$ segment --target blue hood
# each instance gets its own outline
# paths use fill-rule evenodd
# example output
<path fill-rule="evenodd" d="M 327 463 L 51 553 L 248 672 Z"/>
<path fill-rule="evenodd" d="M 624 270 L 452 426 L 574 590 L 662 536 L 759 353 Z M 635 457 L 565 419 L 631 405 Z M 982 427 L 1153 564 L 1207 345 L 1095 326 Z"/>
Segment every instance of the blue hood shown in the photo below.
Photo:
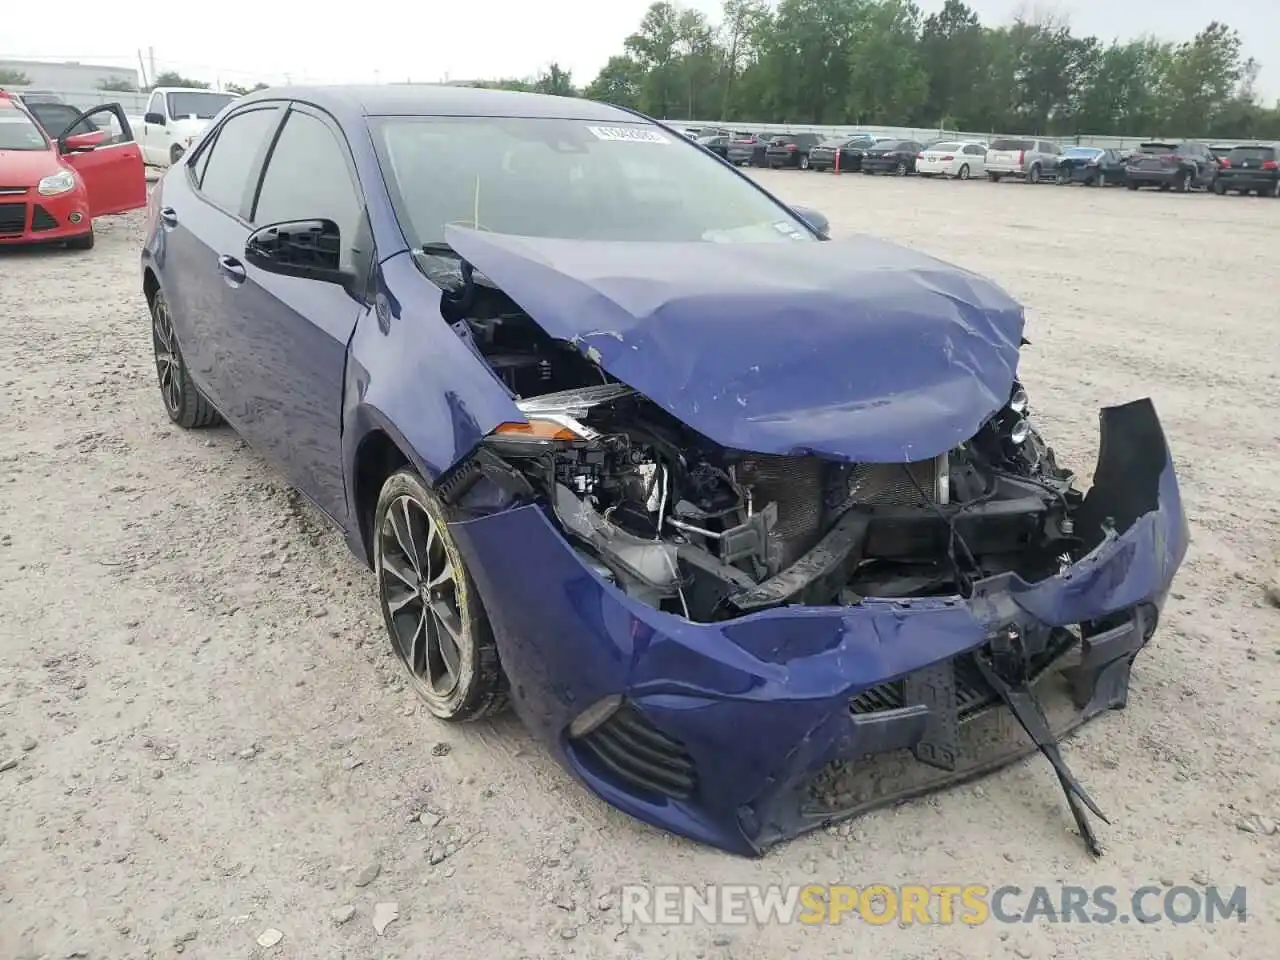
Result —
<path fill-rule="evenodd" d="M 1024 321 L 1022 308 L 994 284 L 960 268 L 867 236 L 836 242 L 718 243 L 596 242 L 520 237 L 448 227 L 445 242 L 521 306 L 549 336 L 571 342 L 613 376 L 635 388 L 690 427 L 723 446 L 765 454 L 802 455 L 811 453 L 854 462 L 910 462 L 931 458 L 969 439 L 1009 398 L 1018 362 Z"/>

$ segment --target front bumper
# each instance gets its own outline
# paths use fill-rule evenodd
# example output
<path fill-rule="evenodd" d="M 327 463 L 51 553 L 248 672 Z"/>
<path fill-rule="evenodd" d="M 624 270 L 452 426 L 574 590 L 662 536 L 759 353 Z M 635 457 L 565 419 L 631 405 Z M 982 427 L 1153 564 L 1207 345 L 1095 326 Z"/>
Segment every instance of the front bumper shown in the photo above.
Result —
<path fill-rule="evenodd" d="M 691 623 L 630 598 L 594 573 L 537 506 L 525 506 L 452 525 L 487 608 L 517 712 L 574 776 L 610 803 L 648 823 L 740 854 L 759 855 L 772 844 L 827 823 L 985 773 L 1036 749 L 1027 738 L 1009 732 L 1014 717 L 974 676 L 974 659 L 995 637 L 1015 632 L 1026 640 L 1028 672 L 1034 673 L 1055 738 L 1100 712 L 1125 704 L 1130 664 L 1150 637 L 1189 537 L 1165 437 L 1149 400 L 1103 411 L 1101 451 L 1093 488 L 1077 512 L 1078 530 L 1092 548 L 1077 563 L 1034 585 L 1008 573 L 979 582 L 972 596 L 901 600 L 866 599 L 855 606 L 783 607 L 717 623 Z M 604 699 L 621 697 L 622 708 L 585 735 L 570 737 L 570 722 Z"/>
<path fill-rule="evenodd" d="M 39 195 L 35 189 L 28 190 L 25 195 L 7 195 L 0 197 L 0 245 L 13 244 L 26 244 L 63 241 L 86 234 L 92 228 L 86 194 L 80 186 L 63 194 L 47 197 Z"/>

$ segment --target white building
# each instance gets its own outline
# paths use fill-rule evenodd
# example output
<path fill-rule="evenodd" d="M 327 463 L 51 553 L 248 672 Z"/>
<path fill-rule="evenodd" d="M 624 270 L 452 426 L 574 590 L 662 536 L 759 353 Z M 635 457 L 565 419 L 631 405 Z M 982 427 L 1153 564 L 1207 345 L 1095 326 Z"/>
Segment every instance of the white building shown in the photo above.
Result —
<path fill-rule="evenodd" d="M 24 75 L 27 80 L 26 85 L 2 84 L 15 89 L 25 88 L 36 90 L 87 92 L 98 91 L 107 81 L 126 82 L 137 88 L 139 78 L 136 70 L 124 67 L 88 64 L 76 62 L 66 62 L 0 59 L 0 75 L 11 72 Z"/>

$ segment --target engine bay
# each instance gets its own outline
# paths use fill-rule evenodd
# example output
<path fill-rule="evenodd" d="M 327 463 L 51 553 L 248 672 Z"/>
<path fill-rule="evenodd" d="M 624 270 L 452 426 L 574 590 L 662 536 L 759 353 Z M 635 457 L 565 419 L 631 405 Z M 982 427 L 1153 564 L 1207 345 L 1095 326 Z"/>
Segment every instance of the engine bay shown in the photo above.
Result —
<path fill-rule="evenodd" d="M 527 422 L 500 425 L 477 453 L 440 480 L 440 490 L 460 510 L 493 508 L 493 499 L 478 496 L 475 485 L 487 479 L 506 505 L 520 500 L 540 503 L 594 572 L 646 604 L 700 623 L 719 620 L 782 604 L 852 604 L 867 596 L 897 598 L 966 595 L 977 580 L 1011 570 L 1030 582 L 1054 574 L 1079 556 L 1084 547 L 1073 531 L 1072 515 L 1083 499 L 1027 418 L 1027 395 L 1015 382 L 1008 403 L 967 442 L 938 457 L 914 463 L 844 463 L 811 455 L 781 456 L 726 448 L 697 433 L 646 397 L 610 376 L 575 344 L 550 338 L 502 292 L 476 280 L 465 263 L 447 263 L 457 281 L 443 289 L 442 313 L 509 391 Z"/>

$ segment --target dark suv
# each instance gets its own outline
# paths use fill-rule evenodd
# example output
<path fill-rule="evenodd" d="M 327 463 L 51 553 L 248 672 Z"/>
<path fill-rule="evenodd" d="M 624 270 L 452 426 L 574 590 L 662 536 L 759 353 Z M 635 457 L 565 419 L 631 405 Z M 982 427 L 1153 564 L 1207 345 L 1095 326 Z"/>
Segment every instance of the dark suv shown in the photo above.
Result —
<path fill-rule="evenodd" d="M 1138 151 L 1131 156 L 1126 166 L 1127 187 L 1132 191 L 1144 186 L 1156 186 L 1166 191 L 1171 188 L 1183 193 L 1194 187 L 1211 188 L 1219 172 L 1218 160 L 1205 143 L 1195 142 L 1151 141 L 1140 145 Z"/>
<path fill-rule="evenodd" d="M 820 137 L 813 133 L 798 133 L 781 136 L 770 143 L 766 151 L 766 161 L 770 168 L 788 167 L 809 168 L 809 151 L 821 141 Z"/>
<path fill-rule="evenodd" d="M 1221 196 L 1231 190 L 1244 196 L 1255 190 L 1259 196 L 1280 197 L 1280 151 L 1274 146 L 1237 146 L 1220 160 L 1221 166 L 1213 185 L 1213 191 Z"/>

